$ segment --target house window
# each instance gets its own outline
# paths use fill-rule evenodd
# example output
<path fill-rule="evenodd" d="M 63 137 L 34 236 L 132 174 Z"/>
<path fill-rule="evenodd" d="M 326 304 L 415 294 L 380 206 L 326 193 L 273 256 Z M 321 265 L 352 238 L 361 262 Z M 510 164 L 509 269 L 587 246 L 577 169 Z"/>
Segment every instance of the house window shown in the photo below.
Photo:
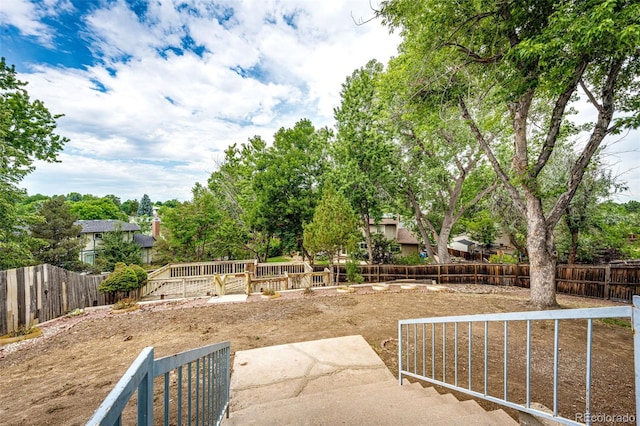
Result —
<path fill-rule="evenodd" d="M 101 233 L 98 233 L 94 234 L 94 239 L 102 239 L 102 235 Z"/>
<path fill-rule="evenodd" d="M 94 253 L 85 253 L 84 258 L 84 263 L 86 263 L 92 265 L 93 265 L 95 260 L 95 256 Z"/>

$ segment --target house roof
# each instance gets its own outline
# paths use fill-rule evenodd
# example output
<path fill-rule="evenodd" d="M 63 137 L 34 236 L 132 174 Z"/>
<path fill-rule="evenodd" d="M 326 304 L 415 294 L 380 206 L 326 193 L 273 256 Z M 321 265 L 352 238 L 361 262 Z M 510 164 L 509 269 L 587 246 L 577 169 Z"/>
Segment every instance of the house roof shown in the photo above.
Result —
<path fill-rule="evenodd" d="M 405 228 L 399 228 L 397 234 L 397 240 L 399 244 L 408 245 L 419 245 L 419 240 L 415 237 L 411 231 Z"/>
<path fill-rule="evenodd" d="M 155 238 L 152 236 L 150 236 L 142 234 L 134 234 L 134 242 L 135 242 L 143 248 L 152 248 L 155 242 Z"/>
<path fill-rule="evenodd" d="M 477 244 L 477 243 L 465 239 L 461 239 L 453 242 L 458 243 L 463 245 L 470 246 Z"/>
<path fill-rule="evenodd" d="M 138 231 L 141 229 L 137 224 L 125 222 L 120 220 L 114 220 L 111 219 L 107 220 L 79 220 L 74 224 L 78 224 L 82 226 L 81 233 L 90 233 L 113 232 L 119 226 L 122 231 Z"/>
<path fill-rule="evenodd" d="M 376 219 L 369 219 L 369 224 L 372 225 L 397 225 L 398 221 L 394 219 L 388 218 L 383 218 L 376 223 Z"/>

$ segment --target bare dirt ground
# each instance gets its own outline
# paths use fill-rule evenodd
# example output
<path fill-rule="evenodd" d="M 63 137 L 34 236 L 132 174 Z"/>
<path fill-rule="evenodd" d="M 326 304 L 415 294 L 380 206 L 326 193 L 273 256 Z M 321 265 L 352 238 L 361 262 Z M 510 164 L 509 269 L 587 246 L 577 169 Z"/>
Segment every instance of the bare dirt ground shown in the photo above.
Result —
<path fill-rule="evenodd" d="M 286 292 L 278 299 L 268 301 L 253 295 L 244 303 L 207 304 L 205 299 L 148 304 L 131 313 L 113 315 L 107 309 L 93 310 L 78 317 L 58 319 L 43 326 L 43 337 L 0 347 L 0 423 L 10 425 L 80 425 L 85 423 L 143 348 L 152 345 L 159 357 L 217 342 L 229 340 L 233 352 L 259 347 L 357 334 L 362 335 L 383 360 L 393 374 L 397 374 L 397 320 L 409 318 L 528 310 L 528 290 L 468 285 L 450 286 L 447 291 L 435 292 L 420 287 L 416 290 L 401 290 L 399 285 L 392 285 L 388 292 L 375 292 L 368 286 L 358 287 L 354 294 L 338 294 L 335 289 L 315 290 L 310 296 L 299 292 Z M 596 321 L 594 327 L 592 413 L 611 416 L 634 414 L 633 336 L 630 328 Z M 584 374 L 586 339 L 586 322 L 562 321 L 560 344 L 560 413 L 572 418 L 584 411 Z M 541 322 L 532 327 L 532 400 L 552 408 L 553 323 Z M 513 326 L 509 331 L 509 392 L 512 397 L 524 395 L 525 327 Z M 502 370 L 503 344 L 501 339 L 491 339 L 489 364 L 496 367 L 489 374 L 490 392 L 502 396 Z M 562 308 L 610 306 L 616 303 L 559 295 L 558 300 Z M 482 332 L 474 332 L 474 364 L 474 389 L 481 388 L 482 356 Z M 599 424 L 612 424 L 611 418 L 601 417 Z"/>

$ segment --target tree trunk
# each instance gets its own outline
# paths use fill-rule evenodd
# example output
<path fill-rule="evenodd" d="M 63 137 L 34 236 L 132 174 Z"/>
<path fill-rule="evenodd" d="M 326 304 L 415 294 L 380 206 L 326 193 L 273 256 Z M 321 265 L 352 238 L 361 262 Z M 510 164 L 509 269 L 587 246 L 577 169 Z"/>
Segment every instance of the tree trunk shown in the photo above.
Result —
<path fill-rule="evenodd" d="M 365 235 L 365 239 L 367 247 L 368 257 L 368 262 L 370 265 L 373 264 L 373 250 L 371 238 L 370 219 L 369 215 L 361 214 L 361 219 L 363 223 Z"/>
<path fill-rule="evenodd" d="M 427 230 L 426 230 L 424 222 L 424 216 L 419 205 L 411 188 L 408 188 L 406 192 L 413 208 L 416 219 L 416 221 L 419 231 L 424 242 L 425 248 L 427 252 L 428 257 L 432 259 L 435 263 L 435 258 L 432 246 L 431 245 Z"/>
<path fill-rule="evenodd" d="M 530 286 L 531 302 L 536 308 L 543 309 L 557 306 L 555 283 L 557 256 L 555 249 L 552 230 L 547 227 L 542 208 L 541 201 L 534 196 L 528 193 L 527 198 L 527 249 L 529 257 L 530 267 Z"/>
<path fill-rule="evenodd" d="M 575 264 L 577 255 L 579 235 L 579 231 L 577 230 L 571 229 L 570 231 L 571 239 L 571 243 L 568 256 L 568 264 Z"/>
<path fill-rule="evenodd" d="M 442 228 L 437 241 L 437 247 L 438 259 L 440 264 L 451 263 L 451 258 L 448 249 L 448 242 L 450 234 L 451 228 Z"/>

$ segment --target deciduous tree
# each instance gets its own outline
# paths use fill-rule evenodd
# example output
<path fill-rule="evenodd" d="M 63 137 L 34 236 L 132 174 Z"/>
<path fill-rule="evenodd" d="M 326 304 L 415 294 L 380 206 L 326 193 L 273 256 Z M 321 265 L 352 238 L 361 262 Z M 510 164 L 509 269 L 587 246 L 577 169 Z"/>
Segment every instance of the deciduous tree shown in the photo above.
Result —
<path fill-rule="evenodd" d="M 0 58 L 0 64 L 0 268 L 4 269 L 23 266 L 33 262 L 30 252 L 33 242 L 24 229 L 30 222 L 29 218 L 20 215 L 16 206 L 25 194 L 17 186 L 26 175 L 34 170 L 34 160 L 51 162 L 57 161 L 57 153 L 61 150 L 68 139 L 56 134 L 56 121 L 63 115 L 52 115 L 41 101 L 31 99 L 26 89 L 26 83 L 19 80 L 14 66 L 9 66 L 4 58 Z"/>
<path fill-rule="evenodd" d="M 337 188 L 345 194 L 359 218 L 361 227 L 364 231 L 367 245 L 369 262 L 373 262 L 371 235 L 369 228 L 370 223 L 380 220 L 385 208 L 390 202 L 385 194 L 393 175 L 394 148 L 382 130 L 382 105 L 377 99 L 377 83 L 383 71 L 383 64 L 371 59 L 365 66 L 354 71 L 342 85 L 340 106 L 334 110 L 337 130 L 337 139 L 333 146 L 332 155 L 335 162 L 335 168 L 331 178 Z"/>
<path fill-rule="evenodd" d="M 555 306 L 555 276 L 557 256 L 553 231 L 577 190 L 592 157 L 606 136 L 640 124 L 640 80 L 637 75 L 640 68 L 640 28 L 636 20 L 640 13 L 640 3 L 631 0 L 583 2 L 565 1 L 507 2 L 451 2 L 391 0 L 382 3 L 380 14 L 390 27 L 400 29 L 403 39 L 401 54 L 422 55 L 424 64 L 438 76 L 448 76 L 449 85 L 436 89 L 445 103 L 456 104 L 518 210 L 527 220 L 527 246 L 530 263 L 531 302 L 539 308 Z M 563 190 L 548 209 L 543 206 L 540 179 L 566 125 L 570 102 L 581 96 L 590 103 L 595 112 L 588 139 L 571 167 Z M 506 152 L 496 149 L 494 136 L 480 120 L 472 102 L 481 98 L 494 107 L 497 116 L 507 116 L 512 127 L 511 148 Z M 431 88 L 426 87 L 416 93 L 427 93 Z M 423 78 L 419 66 L 415 72 Z"/>

